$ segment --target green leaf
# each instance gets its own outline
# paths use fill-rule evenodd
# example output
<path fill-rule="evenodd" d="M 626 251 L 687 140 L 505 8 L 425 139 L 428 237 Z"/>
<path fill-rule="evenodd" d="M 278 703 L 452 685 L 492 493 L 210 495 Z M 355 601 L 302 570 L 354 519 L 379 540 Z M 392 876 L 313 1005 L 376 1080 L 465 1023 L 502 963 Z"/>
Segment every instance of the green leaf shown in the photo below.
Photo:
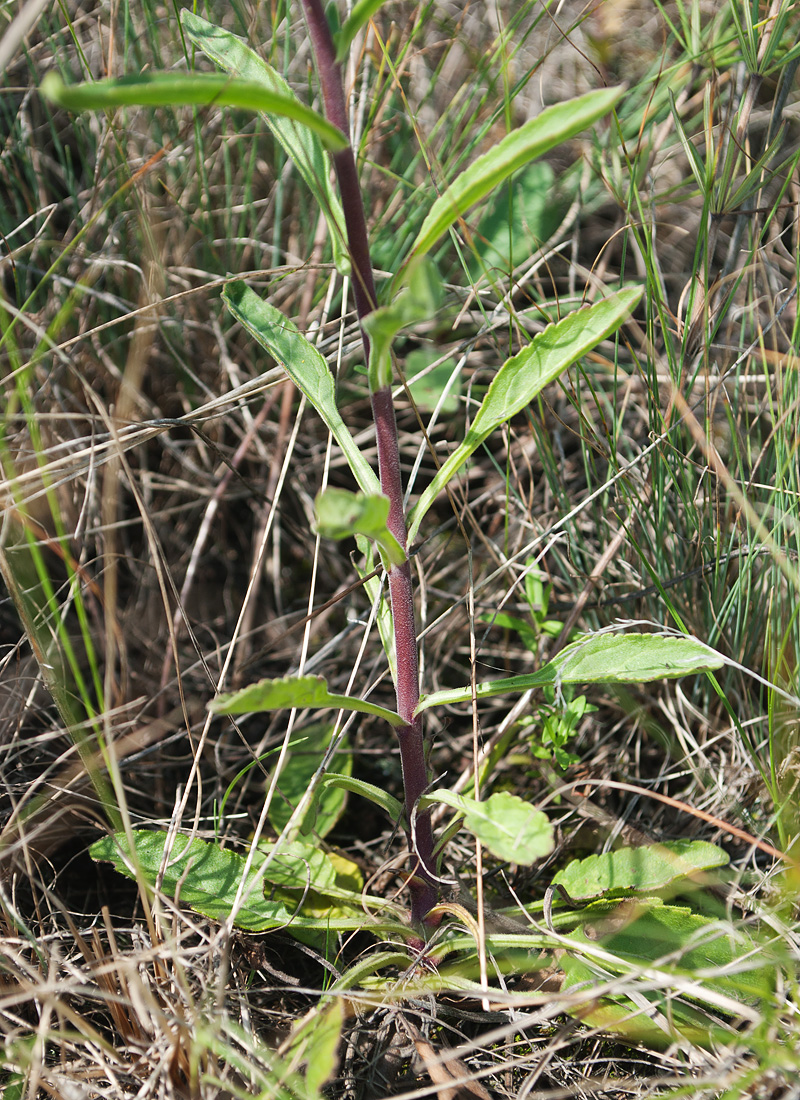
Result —
<path fill-rule="evenodd" d="M 458 410 L 461 387 L 459 378 L 451 379 L 456 365 L 454 359 L 448 358 L 441 361 L 441 355 L 433 348 L 420 348 L 408 353 L 403 364 L 406 382 L 416 405 L 421 411 L 432 412 L 437 409 L 442 416 L 452 415 Z"/>
<path fill-rule="evenodd" d="M 223 299 L 231 313 L 270 355 L 282 365 L 295 384 L 311 403 L 338 443 L 359 486 L 365 494 L 380 495 L 380 481 L 364 457 L 340 416 L 336 402 L 334 380 L 322 356 L 299 331 L 296 326 L 277 309 L 264 301 L 242 281 L 234 281 L 227 284 L 223 292 Z"/>
<path fill-rule="evenodd" d="M 336 60 L 340 65 L 346 58 L 351 44 L 360 30 L 373 16 L 383 4 L 385 0 L 360 0 L 354 5 L 351 13 L 341 28 L 334 36 L 334 41 L 336 49 Z"/>
<path fill-rule="evenodd" d="M 484 271 L 507 273 L 533 256 L 554 234 L 569 207 L 569 201 L 556 193 L 554 172 L 546 161 L 531 164 L 516 175 L 492 196 L 489 209 L 484 213 L 473 238 L 475 254 L 470 260 L 470 269 L 473 279 L 477 279 Z"/>
<path fill-rule="evenodd" d="M 366 713 L 382 718 L 395 727 L 404 726 L 404 721 L 395 712 L 355 697 L 328 692 L 326 680 L 320 676 L 302 676 L 273 679 L 264 679 L 235 692 L 220 695 L 209 704 L 209 709 L 216 714 L 243 714 L 292 708 L 341 709 Z"/>
<path fill-rule="evenodd" d="M 292 814 L 306 792 L 327 751 L 334 728 L 323 723 L 317 723 L 304 729 L 296 747 L 290 746 L 290 751 L 279 780 L 280 795 L 273 798 L 269 810 L 269 820 L 276 832 L 281 833 L 288 823 Z M 298 829 L 303 835 L 314 831 L 318 837 L 325 837 L 342 817 L 346 803 L 346 790 L 332 786 L 317 789 L 314 805 L 308 810 Z M 352 767 L 352 754 L 344 750 L 345 746 L 341 746 L 332 759 L 330 766 L 347 775 Z"/>
<path fill-rule="evenodd" d="M 174 898 L 177 891 L 181 903 L 215 920 L 224 921 L 230 914 L 245 868 L 245 857 L 230 850 L 221 850 L 216 844 L 178 834 L 175 838 L 162 882 L 163 893 Z M 102 839 L 90 847 L 90 854 L 94 860 L 112 862 L 117 870 L 131 878 L 138 877 L 132 867 L 138 864 L 146 881 L 152 886 L 156 881 L 163 859 L 168 833 L 138 830 L 133 832 L 135 855 L 131 851 L 127 837 L 122 832 Z M 237 913 L 236 926 L 251 931 L 260 931 L 287 924 L 294 914 L 284 901 L 267 901 L 264 896 L 263 883 L 257 874 L 265 856 L 257 856 L 245 882 L 244 901 Z"/>
<path fill-rule="evenodd" d="M 553 684 L 581 684 L 595 682 L 639 683 L 660 679 L 671 679 L 721 668 L 725 662 L 724 657 L 699 640 L 686 636 L 629 633 L 610 635 L 606 633 L 597 633 L 580 638 L 566 647 L 541 672 L 551 668 L 554 673 Z"/>
<path fill-rule="evenodd" d="M 323 932 L 362 929 L 370 923 L 362 908 L 360 895 L 335 886 L 336 870 L 324 853 L 300 842 L 293 842 L 285 859 L 280 852 L 272 860 L 263 879 L 261 873 L 269 852 L 256 851 L 244 885 L 243 901 L 237 909 L 236 926 L 251 933 L 279 927 L 318 930 Z M 244 873 L 247 858 L 237 852 L 220 849 L 216 843 L 178 834 L 173 839 L 161 886 L 163 893 L 207 917 L 220 921 L 228 920 Z M 133 851 L 126 835 L 118 832 L 91 845 L 90 854 L 94 860 L 111 862 L 119 872 L 137 880 L 137 866 L 146 883 L 154 886 L 161 868 L 168 834 L 164 832 L 137 830 L 132 833 Z M 317 913 L 309 904 L 310 916 L 299 906 L 310 880 L 318 883 L 333 897 L 345 897 L 348 906 L 333 907 L 328 900 Z M 271 900 L 264 896 L 264 882 L 272 887 L 296 889 L 296 897 L 288 893 Z M 403 926 L 396 920 L 378 919 L 374 928 L 403 933 Z M 335 882 L 331 886 L 331 868 Z M 377 904 L 381 899 L 368 899 Z"/>
<path fill-rule="evenodd" d="M 321 785 L 323 789 L 329 787 L 340 788 L 366 798 L 386 811 L 391 820 L 396 823 L 400 822 L 404 813 L 403 805 L 389 793 L 374 785 L 348 775 L 333 773 L 328 773 L 323 778 Z"/>
<path fill-rule="evenodd" d="M 56 72 L 46 74 L 41 86 L 42 94 L 57 105 L 73 111 L 108 109 L 124 106 L 138 106 L 171 107 L 183 105 L 212 106 L 227 106 L 288 117 L 316 132 L 327 148 L 337 152 L 347 147 L 348 141 L 344 134 L 319 114 L 301 103 L 297 98 L 268 91 L 262 84 L 218 74 L 194 73 L 151 73 L 67 86 Z"/>
<path fill-rule="evenodd" d="M 434 316 L 441 300 L 441 281 L 435 266 L 428 257 L 421 256 L 411 261 L 404 271 L 402 288 L 390 304 L 374 310 L 361 321 L 370 339 L 370 352 L 368 370 L 370 391 L 374 393 L 391 384 L 393 371 L 391 356 L 391 345 L 396 335 L 402 328 L 419 323 Z"/>
<path fill-rule="evenodd" d="M 390 504 L 389 499 L 382 495 L 356 494 L 343 489 L 329 488 L 319 493 L 315 499 L 316 529 L 321 536 L 335 540 L 340 540 L 360 534 L 377 542 L 383 551 L 389 566 L 400 565 L 406 561 L 406 555 L 401 545 L 387 527 Z"/>
<path fill-rule="evenodd" d="M 522 410 L 549 384 L 571 365 L 619 328 L 641 297 L 642 287 L 625 289 L 587 308 L 576 311 L 536 335 L 528 346 L 506 361 L 495 376 L 464 440 L 443 464 L 409 515 L 409 543 L 413 542 L 423 518 L 439 494 L 475 451 L 495 429 Z"/>
<path fill-rule="evenodd" d="M 546 108 L 539 115 L 505 137 L 489 152 L 481 156 L 462 172 L 435 201 L 424 221 L 412 249 L 412 256 L 427 252 L 451 225 L 515 171 L 551 149 L 575 136 L 610 111 L 622 96 L 624 88 L 596 90 L 574 99 Z"/>
<path fill-rule="evenodd" d="M 327 854 L 314 843 L 299 839 L 281 842 L 279 846 L 271 842 L 262 842 L 258 848 L 259 858 L 277 851 L 266 872 L 266 879 L 271 885 L 291 890 L 303 891 L 307 889 L 323 893 L 336 886 L 336 874 Z"/>
<path fill-rule="evenodd" d="M 551 852 L 554 846 L 552 827 L 547 816 L 516 796 L 506 792 L 500 792 L 480 801 L 445 790 L 436 790 L 422 800 L 423 806 L 439 801 L 464 814 L 464 826 L 493 854 L 500 859 L 527 866 Z"/>
<path fill-rule="evenodd" d="M 646 682 L 654 680 L 676 678 L 720 668 L 726 662 L 722 656 L 702 642 L 688 637 L 633 633 L 616 635 L 599 633 L 584 637 L 566 647 L 557 657 L 537 672 L 478 684 L 475 690 L 478 699 L 509 693 L 519 693 L 535 688 L 551 685 L 558 687 L 569 684 Z M 450 689 L 421 697 L 416 713 L 437 705 L 471 701 L 473 694 L 472 686 Z"/>
<path fill-rule="evenodd" d="M 602 966 L 579 957 L 567 954 L 562 958 L 561 967 L 565 975 L 562 991 L 570 991 L 573 998 L 566 1011 L 584 1024 L 603 1032 L 625 1036 L 626 1040 L 655 1049 L 663 1049 L 687 1041 L 698 1047 L 719 1047 L 736 1040 L 738 1034 L 728 1024 L 674 996 L 670 996 L 668 1005 L 663 993 L 646 988 L 634 991 L 633 999 L 623 992 L 598 999 L 590 995 L 598 984 L 612 978 L 612 967 L 608 964 Z M 588 1002 L 576 1003 L 575 994 L 582 989 L 592 998 Z"/>
<path fill-rule="evenodd" d="M 306 1064 L 306 1083 L 310 1097 L 320 1096 L 322 1087 L 334 1076 L 338 1065 L 337 1053 L 344 1021 L 344 999 L 337 997 L 328 999 L 325 1005 L 316 1005 L 295 1027 L 289 1041 L 288 1055 L 293 1063 Z"/>
<path fill-rule="evenodd" d="M 562 885 L 573 900 L 589 900 L 613 893 L 643 892 L 649 893 L 666 888 L 671 884 L 700 872 L 728 864 L 728 856 L 722 849 L 713 844 L 697 840 L 677 840 L 636 848 L 626 848 L 573 860 L 552 879 L 553 885 Z"/>
<path fill-rule="evenodd" d="M 331 182 L 330 166 L 316 132 L 283 116 L 266 113 L 265 118 L 274 135 L 293 162 L 315 198 L 328 222 L 335 265 L 342 275 L 350 275 L 351 265 L 345 243 L 347 239 L 342 206 Z M 213 61 L 228 72 L 247 81 L 261 85 L 267 91 L 300 102 L 284 78 L 241 39 L 185 9 L 181 13 L 181 21 L 188 38 Z"/>
<path fill-rule="evenodd" d="M 602 914 L 598 907 L 598 920 L 568 935 L 577 944 L 602 945 L 604 953 L 603 966 L 614 966 L 608 955 L 616 956 L 620 960 L 622 973 L 632 967 L 657 965 L 668 974 L 673 973 L 682 996 L 702 1004 L 704 991 L 709 990 L 742 1004 L 757 1005 L 770 997 L 773 992 L 777 963 L 745 933 L 736 929 L 727 921 L 714 920 L 683 907 L 630 902 Z M 576 983 L 568 978 L 565 990 Z"/>

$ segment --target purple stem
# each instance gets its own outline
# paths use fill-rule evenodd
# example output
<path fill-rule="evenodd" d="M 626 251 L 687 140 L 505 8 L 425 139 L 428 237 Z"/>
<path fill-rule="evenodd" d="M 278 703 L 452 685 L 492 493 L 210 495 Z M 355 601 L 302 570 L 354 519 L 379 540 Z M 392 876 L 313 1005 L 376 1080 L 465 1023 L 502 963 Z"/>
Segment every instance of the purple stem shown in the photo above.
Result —
<path fill-rule="evenodd" d="M 422 922 L 437 901 L 438 891 L 432 871 L 435 866 L 430 811 L 414 815 L 417 804 L 429 783 L 421 718 L 413 715 L 419 701 L 419 675 L 414 606 L 410 567 L 408 561 L 391 569 L 388 578 L 394 626 L 397 673 L 396 693 L 398 713 L 408 723 L 397 731 L 402 763 L 409 845 L 418 858 L 410 881 L 412 922 Z M 340 191 L 352 267 L 356 308 L 360 322 L 375 308 L 377 303 L 362 194 L 352 144 L 332 156 Z M 408 547 L 396 422 L 390 386 L 371 394 L 376 433 L 381 489 L 390 502 L 388 526 L 404 550 Z M 303 0 L 323 97 L 325 116 L 346 135 L 350 135 L 341 70 L 335 59 L 336 52 L 321 0 Z M 362 325 L 361 332 L 367 361 L 369 357 L 369 340 Z"/>

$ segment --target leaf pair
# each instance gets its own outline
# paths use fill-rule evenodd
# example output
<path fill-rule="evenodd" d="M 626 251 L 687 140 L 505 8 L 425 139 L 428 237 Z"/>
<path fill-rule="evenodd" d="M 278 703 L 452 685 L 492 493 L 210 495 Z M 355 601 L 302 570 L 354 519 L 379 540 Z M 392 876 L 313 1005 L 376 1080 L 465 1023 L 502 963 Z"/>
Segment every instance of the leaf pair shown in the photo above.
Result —
<path fill-rule="evenodd" d="M 538 672 L 479 683 L 474 688 L 475 696 L 479 699 L 551 686 L 593 683 L 636 683 L 675 678 L 720 668 L 724 663 L 723 656 L 696 639 L 684 636 L 631 633 L 612 636 L 604 633 L 585 636 L 567 646 Z M 325 679 L 319 675 L 262 680 L 230 694 L 218 696 L 209 706 L 214 713 L 238 714 L 298 707 L 324 708 L 331 707 L 372 714 L 399 728 L 404 724 L 399 714 L 356 697 L 329 693 Z M 473 685 L 448 689 L 422 696 L 416 714 L 437 705 L 471 702 Z"/>

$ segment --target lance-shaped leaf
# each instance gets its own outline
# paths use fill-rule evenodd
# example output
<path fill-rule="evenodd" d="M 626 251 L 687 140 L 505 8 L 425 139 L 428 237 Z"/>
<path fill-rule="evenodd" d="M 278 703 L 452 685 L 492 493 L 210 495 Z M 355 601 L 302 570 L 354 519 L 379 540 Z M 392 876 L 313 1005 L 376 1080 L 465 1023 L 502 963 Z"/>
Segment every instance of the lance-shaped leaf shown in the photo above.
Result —
<path fill-rule="evenodd" d="M 302 104 L 296 97 L 283 95 L 268 90 L 261 84 L 217 74 L 193 73 L 151 73 L 67 86 L 58 74 L 51 72 L 43 79 L 41 93 L 57 105 L 73 111 L 108 109 L 124 106 L 168 106 L 191 105 L 204 106 L 217 105 L 264 112 L 293 119 L 316 132 L 328 149 L 338 151 L 346 147 L 349 141 L 340 130 L 315 111 Z"/>
<path fill-rule="evenodd" d="M 284 116 L 265 113 L 265 118 L 272 132 L 292 160 L 320 207 L 328 223 L 335 265 L 342 275 L 350 274 L 351 266 L 345 243 L 346 237 L 344 218 L 340 202 L 331 182 L 329 163 L 316 133 Z M 181 23 L 188 37 L 204 54 L 229 73 L 262 86 L 268 91 L 300 102 L 284 78 L 241 39 L 185 8 L 181 13 Z"/>
<path fill-rule="evenodd" d="M 651 893 L 701 872 L 724 866 L 729 862 L 729 857 L 721 848 L 708 842 L 696 840 L 676 840 L 635 848 L 625 848 L 573 860 L 552 878 L 553 885 L 562 885 L 573 900 L 583 901 L 616 894 Z"/>
<path fill-rule="evenodd" d="M 323 357 L 298 330 L 296 325 L 277 309 L 263 300 L 243 282 L 235 281 L 227 284 L 223 292 L 223 299 L 231 313 L 270 355 L 282 365 L 295 384 L 311 403 L 337 441 L 362 491 L 369 495 L 380 495 L 379 480 L 359 449 L 339 413 L 336 401 L 334 380 Z"/>
<path fill-rule="evenodd" d="M 519 693 L 535 688 L 597 682 L 614 683 L 648 682 L 654 680 L 675 678 L 720 668 L 726 661 L 721 655 L 700 641 L 689 637 L 634 633 L 618 635 L 599 633 L 582 638 L 568 646 L 538 672 L 476 684 L 475 691 L 478 699 L 511 693 Z M 421 697 L 416 714 L 437 705 L 469 702 L 473 695 L 472 686 L 445 690 Z"/>
<path fill-rule="evenodd" d="M 264 679 L 235 692 L 220 695 L 209 704 L 209 710 L 219 714 L 240 714 L 296 708 L 326 709 L 331 708 L 367 713 L 384 719 L 394 727 L 402 727 L 404 722 L 397 713 L 359 698 L 329 692 L 326 680 L 320 676 L 301 676 L 272 679 Z"/>
<path fill-rule="evenodd" d="M 387 523 L 390 507 L 390 500 L 382 495 L 357 494 L 339 488 L 329 488 L 319 493 L 315 499 L 316 527 L 320 535 L 337 541 L 360 534 L 377 542 L 384 553 L 388 566 L 401 565 L 406 559 L 406 554 L 397 539 L 388 529 Z"/>
<path fill-rule="evenodd" d="M 396 824 L 403 818 L 404 810 L 403 805 L 389 793 L 374 785 L 348 775 L 329 772 L 322 779 L 320 786 L 323 791 L 329 787 L 350 792 L 366 798 L 383 809 Z"/>
<path fill-rule="evenodd" d="M 624 321 L 641 297 L 642 287 L 625 289 L 587 308 L 576 311 L 537 334 L 528 346 L 506 361 L 495 376 L 464 440 L 443 464 L 410 513 L 409 542 L 413 541 L 424 516 L 439 494 L 473 453 L 495 429 L 522 410 L 551 382 L 565 370 L 615 331 Z"/>
<path fill-rule="evenodd" d="M 422 800 L 422 806 L 440 802 L 464 814 L 464 827 L 498 858 L 527 866 L 551 852 L 554 846 L 552 827 L 547 816 L 518 797 L 507 792 L 495 793 L 485 800 L 478 800 L 446 790 L 436 790 Z"/>
<path fill-rule="evenodd" d="M 623 87 L 597 90 L 545 109 L 538 116 L 506 136 L 487 153 L 479 157 L 462 172 L 435 201 L 424 221 L 411 252 L 412 256 L 426 252 L 434 245 L 441 235 L 475 204 L 486 196 L 516 170 L 528 164 L 535 158 L 574 136 L 610 111 L 624 92 Z"/>

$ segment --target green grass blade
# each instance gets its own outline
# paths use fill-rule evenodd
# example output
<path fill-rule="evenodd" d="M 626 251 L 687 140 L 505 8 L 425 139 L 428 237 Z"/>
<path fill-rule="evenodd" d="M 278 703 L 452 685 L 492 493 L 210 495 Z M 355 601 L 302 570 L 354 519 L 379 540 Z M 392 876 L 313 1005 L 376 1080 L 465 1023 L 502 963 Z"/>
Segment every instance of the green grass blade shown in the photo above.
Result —
<path fill-rule="evenodd" d="M 328 223 L 332 245 L 334 263 L 341 274 L 349 275 L 351 267 L 345 243 L 346 235 L 343 211 L 330 179 L 330 167 L 317 133 L 304 126 L 298 126 L 291 118 L 267 113 L 265 118 L 272 132 L 294 164 L 315 198 Z M 300 107 L 304 106 L 281 75 L 241 39 L 185 9 L 181 14 L 182 26 L 190 40 L 208 57 L 229 73 L 251 83 L 260 85 L 268 92 L 296 101 Z"/>
<path fill-rule="evenodd" d="M 340 29 L 334 36 L 334 40 L 336 47 L 336 61 L 341 64 L 346 58 L 351 44 L 362 27 L 373 17 L 383 4 L 385 0 L 360 0 L 354 6 L 351 13 Z"/>
<path fill-rule="evenodd" d="M 573 137 L 611 110 L 623 94 L 624 88 L 612 88 L 592 92 L 545 109 L 541 114 L 508 135 L 489 152 L 479 157 L 454 180 L 434 203 L 425 219 L 412 248 L 412 255 L 425 253 L 435 244 L 439 237 L 476 203 L 485 197 L 516 170 L 525 166 L 532 160 Z"/>
<path fill-rule="evenodd" d="M 528 346 L 504 363 L 493 380 L 464 440 L 443 464 L 410 513 L 409 540 L 413 541 L 424 516 L 439 494 L 474 452 L 494 430 L 519 412 L 566 369 L 615 331 L 623 322 L 641 297 L 642 287 L 627 288 L 583 310 L 578 310 L 536 335 Z"/>
<path fill-rule="evenodd" d="M 224 106 L 263 112 L 292 119 L 318 134 L 324 145 L 334 152 L 346 148 L 348 141 L 341 131 L 295 98 L 269 91 L 258 83 L 229 77 L 221 74 L 183 73 L 152 73 L 67 86 L 56 73 L 51 72 L 43 79 L 41 93 L 57 105 L 73 111 L 111 109 L 121 106 L 135 106 L 172 107 L 181 105 Z"/>

